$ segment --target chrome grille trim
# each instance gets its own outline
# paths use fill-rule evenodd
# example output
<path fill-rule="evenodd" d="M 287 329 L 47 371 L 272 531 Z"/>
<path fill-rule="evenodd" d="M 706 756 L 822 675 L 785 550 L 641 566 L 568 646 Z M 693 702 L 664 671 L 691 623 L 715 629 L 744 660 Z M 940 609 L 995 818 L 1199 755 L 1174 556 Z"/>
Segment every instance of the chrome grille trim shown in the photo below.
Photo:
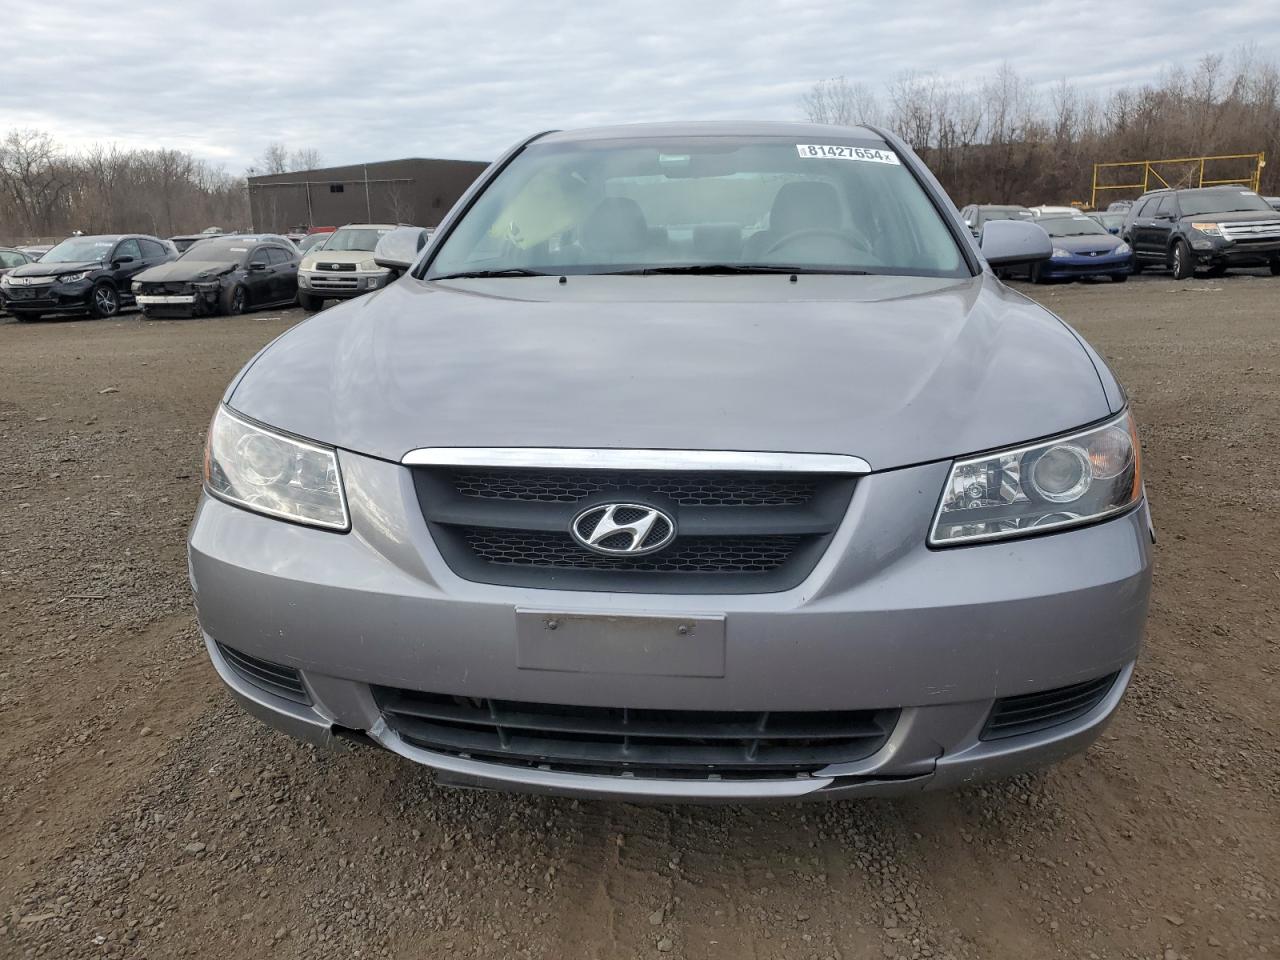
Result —
<path fill-rule="evenodd" d="M 1280 220 L 1260 220 L 1258 221 L 1224 221 L 1219 223 L 1219 227 L 1224 239 L 1235 241 L 1259 241 L 1280 239 Z"/>
<path fill-rule="evenodd" d="M 850 455 L 730 451 L 595 448 L 484 447 L 430 447 L 409 450 L 400 462 L 407 466 L 449 466 L 510 467 L 544 469 L 591 469 L 668 471 L 693 470 L 736 472 L 793 472 L 861 475 L 870 473 L 872 469 L 869 463 L 861 458 Z"/>

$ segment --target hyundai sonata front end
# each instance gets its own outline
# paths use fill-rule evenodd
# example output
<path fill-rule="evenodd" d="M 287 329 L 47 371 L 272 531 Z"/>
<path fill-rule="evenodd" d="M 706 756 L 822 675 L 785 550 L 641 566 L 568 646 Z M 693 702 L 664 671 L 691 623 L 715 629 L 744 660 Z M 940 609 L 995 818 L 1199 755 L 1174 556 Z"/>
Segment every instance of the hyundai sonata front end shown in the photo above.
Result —
<path fill-rule="evenodd" d="M 213 418 L 188 559 L 200 622 L 212 663 L 241 705 L 270 724 L 319 744 L 362 739 L 429 767 L 447 784 L 584 795 L 722 800 L 899 794 L 1012 773 L 1084 750 L 1117 710 L 1139 654 L 1150 586 L 1152 540 L 1135 422 L 1113 374 L 1069 326 L 997 281 L 989 267 L 1048 258 L 1048 239 L 1030 223 L 991 224 L 980 251 L 936 182 L 902 141 L 880 130 L 787 124 L 677 125 L 542 134 L 517 145 L 472 186 L 422 253 L 377 255 L 401 280 L 301 323 L 257 355 L 229 387 Z"/>

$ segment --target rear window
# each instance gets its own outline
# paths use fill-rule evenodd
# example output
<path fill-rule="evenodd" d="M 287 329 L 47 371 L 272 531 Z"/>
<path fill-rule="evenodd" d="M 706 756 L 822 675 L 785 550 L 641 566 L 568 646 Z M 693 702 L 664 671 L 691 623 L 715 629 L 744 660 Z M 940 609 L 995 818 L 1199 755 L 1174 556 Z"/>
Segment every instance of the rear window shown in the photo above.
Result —
<path fill-rule="evenodd" d="M 896 274 L 950 277 L 969 276 L 969 269 L 953 236 L 910 169 L 883 143 L 832 140 L 810 145 L 777 138 L 694 137 L 535 144 L 524 151 L 492 182 L 447 238 L 430 267 L 428 279 L 459 273 L 517 271 L 553 274 L 596 274 L 721 266 L 794 268 L 814 272 Z"/>

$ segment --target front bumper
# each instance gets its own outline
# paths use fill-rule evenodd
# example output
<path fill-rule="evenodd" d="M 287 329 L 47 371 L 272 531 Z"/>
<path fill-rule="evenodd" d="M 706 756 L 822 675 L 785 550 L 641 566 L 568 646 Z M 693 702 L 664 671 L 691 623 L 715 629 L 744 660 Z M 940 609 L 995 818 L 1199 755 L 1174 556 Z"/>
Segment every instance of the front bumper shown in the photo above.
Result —
<path fill-rule="evenodd" d="M 1096 526 L 1018 541 L 930 551 L 923 542 L 949 464 L 935 464 L 863 477 L 827 554 L 800 587 L 779 593 L 722 596 L 619 594 L 517 588 L 473 583 L 453 575 L 430 540 L 407 468 L 341 452 L 352 521 L 352 533 L 341 535 L 266 519 L 204 496 L 191 530 L 188 555 L 200 622 L 217 671 L 246 709 L 273 725 L 315 743 L 334 744 L 343 732 L 358 731 L 394 753 L 435 768 L 444 783 L 546 792 L 698 800 L 818 797 L 912 792 L 1010 774 L 1082 751 L 1104 727 L 1120 701 L 1139 651 L 1150 585 L 1150 527 L 1146 506 Z M 404 740 L 387 724 L 370 687 L 375 684 L 460 696 L 555 704 L 720 711 L 902 709 L 890 736 L 871 757 L 788 779 L 675 779 L 597 775 L 509 765 L 421 749 Z M 723 676 L 672 676 L 661 663 L 624 672 L 530 669 L 519 664 L 516 648 L 516 608 L 627 615 L 725 615 L 726 652 Z M 1000 740 L 982 740 L 980 734 L 997 698 L 1056 688 L 1119 672 L 1115 684 L 1090 712 L 1053 728 Z M 300 671 L 312 703 L 295 703 L 246 682 L 225 660 L 214 642 Z"/>
<path fill-rule="evenodd" d="M 300 271 L 298 275 L 298 288 L 300 292 L 325 299 L 344 299 L 353 298 L 385 287 L 391 278 L 390 272 L 385 270 L 373 272 L 351 271 Z"/>
<path fill-rule="evenodd" d="M 1059 279 L 1094 276 L 1106 276 L 1131 273 L 1132 261 L 1132 254 L 1120 255 L 1056 257 L 1044 262 L 1041 268 L 1041 277 Z"/>
<path fill-rule="evenodd" d="M 83 311 L 89 309 L 93 285 L 88 279 L 69 283 L 56 282 L 48 284 L 14 287 L 0 285 L 0 294 L 8 311 L 12 313 L 31 312 L 50 313 Z"/>
<path fill-rule="evenodd" d="M 1280 257 L 1280 240 L 1250 241 L 1236 241 L 1202 235 L 1192 236 L 1191 245 L 1198 264 L 1205 266 L 1264 266 Z"/>

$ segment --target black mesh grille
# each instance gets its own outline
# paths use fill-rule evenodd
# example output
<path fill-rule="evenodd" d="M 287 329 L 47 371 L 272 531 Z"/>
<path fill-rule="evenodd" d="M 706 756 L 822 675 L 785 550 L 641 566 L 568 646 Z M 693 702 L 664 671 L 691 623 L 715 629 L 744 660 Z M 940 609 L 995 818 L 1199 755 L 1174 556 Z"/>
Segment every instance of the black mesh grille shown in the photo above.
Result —
<path fill-rule="evenodd" d="M 846 512 L 856 479 L 850 475 L 785 472 L 729 472 L 424 466 L 413 469 L 418 498 L 435 542 L 454 571 L 470 580 L 535 588 L 670 593 L 771 592 L 795 587 L 814 566 Z M 576 541 L 570 531 L 579 517 L 578 536 L 591 537 L 593 507 L 614 505 L 613 522 L 623 525 L 640 521 L 654 508 L 669 519 L 658 518 L 639 548 L 660 547 L 650 554 L 628 557 L 597 553 Z M 620 533 L 595 545 L 606 550 L 632 548 L 632 533 Z"/>
<path fill-rule="evenodd" d="M 816 772 L 827 765 L 861 760 L 875 753 L 886 741 L 898 717 L 897 710 L 777 712 L 667 710 L 572 706 L 458 697 L 375 686 L 374 696 L 389 726 L 411 744 L 427 749 L 491 762 L 602 775 L 634 775 L 652 778 L 781 778 Z"/>
<path fill-rule="evenodd" d="M 1082 716 L 1096 707 L 1110 690 L 1118 674 L 1114 673 L 1094 680 L 1046 691 L 1002 698 L 997 700 L 981 736 L 982 740 L 993 740 L 1033 733 L 1065 723 Z"/>
<path fill-rule="evenodd" d="M 452 482 L 460 495 L 471 498 L 557 503 L 575 503 L 594 494 L 617 489 L 625 489 L 660 495 L 678 504 L 700 506 L 795 505 L 810 502 L 816 494 L 816 482 L 812 476 L 781 473 L 717 473 L 578 470 L 580 471 L 468 469 L 452 471 Z"/>
<path fill-rule="evenodd" d="M 464 533 L 475 555 L 490 563 L 528 566 L 563 567 L 586 570 L 716 573 L 755 573 L 775 570 L 785 563 L 800 544 L 802 538 L 793 536 L 687 538 L 658 553 L 636 557 L 614 557 L 595 554 L 584 550 L 567 535 L 530 531 L 469 528 Z M 623 534 L 623 546 L 630 541 L 629 535 Z"/>
<path fill-rule="evenodd" d="M 218 642 L 217 646 L 224 659 L 237 675 L 250 684 L 271 693 L 299 703 L 310 704 L 311 700 L 298 671 L 292 668 L 246 654 Z"/>
<path fill-rule="evenodd" d="M 145 282 L 141 284 L 141 293 L 148 295 L 176 295 L 191 294 L 193 285 L 185 281 L 175 281 L 173 282 Z"/>

